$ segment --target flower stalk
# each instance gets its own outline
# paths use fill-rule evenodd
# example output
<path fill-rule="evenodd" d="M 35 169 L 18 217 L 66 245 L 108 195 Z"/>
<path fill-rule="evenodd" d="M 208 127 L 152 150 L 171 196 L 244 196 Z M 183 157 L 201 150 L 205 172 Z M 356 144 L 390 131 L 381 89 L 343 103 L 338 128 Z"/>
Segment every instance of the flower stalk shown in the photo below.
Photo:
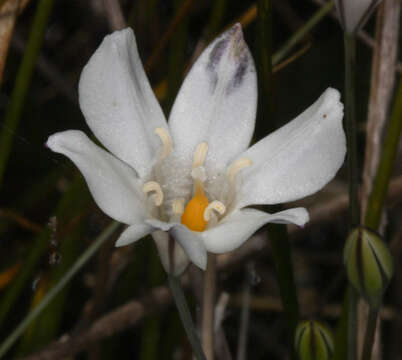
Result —
<path fill-rule="evenodd" d="M 368 201 L 365 222 L 365 226 L 374 230 L 378 228 L 381 218 L 381 214 L 393 169 L 397 153 L 399 141 L 402 130 L 402 77 L 399 81 L 398 89 L 386 137 L 382 154 L 380 160 L 377 173 L 374 181 L 373 188 Z"/>
<path fill-rule="evenodd" d="M 353 287 L 354 286 L 348 285 L 347 306 L 347 310 L 348 314 L 347 319 L 347 360 L 355 360 L 357 357 L 357 322 L 358 324 L 357 315 L 358 293 Z"/>
<path fill-rule="evenodd" d="M 257 36 L 257 56 L 256 61 L 259 72 L 258 83 L 259 93 L 264 95 L 264 100 L 259 102 L 258 111 L 258 119 L 257 124 L 259 131 L 263 133 L 274 130 L 276 126 L 274 116 L 273 101 L 274 97 L 273 82 L 272 78 L 273 74 L 272 68 L 274 59 L 272 55 L 272 1 L 268 0 L 258 0 L 257 27 L 258 27 Z M 289 331 L 289 338 L 293 339 L 294 334 L 299 318 L 299 307 L 293 271 L 293 266 L 291 256 L 291 250 L 286 227 L 287 226 L 275 224 L 269 224 L 268 227 L 269 240 L 272 244 L 273 256 L 273 260 L 279 284 L 281 299 L 284 309 Z M 291 357 L 294 358 L 295 354 L 291 346 Z M 274 60 L 280 62 L 280 55 Z M 286 53 L 287 49 L 284 49 L 281 54 Z M 281 210 L 278 207 L 274 210 Z"/>
<path fill-rule="evenodd" d="M 216 255 L 209 253 L 208 256 L 207 268 L 204 274 L 203 300 L 202 305 L 202 321 L 201 328 L 202 343 L 206 356 L 208 360 L 214 360 L 214 322 L 216 286 Z"/>
<path fill-rule="evenodd" d="M 402 132 L 402 77 L 399 82 L 398 90 L 385 141 L 377 173 L 374 181 L 373 188 L 369 198 L 365 220 L 365 224 L 368 228 L 377 229 L 379 225 L 384 202 L 395 161 L 401 132 Z M 370 360 L 373 346 L 378 313 L 378 308 L 374 306 L 370 306 L 369 313 L 363 347 L 362 360 Z"/>
<path fill-rule="evenodd" d="M 367 322 L 367 326 L 364 341 L 362 355 L 361 359 L 364 360 L 369 360 L 371 359 L 372 349 L 375 338 L 375 333 L 377 322 L 378 312 L 378 308 L 371 306 L 370 305 L 368 318 Z"/>
<path fill-rule="evenodd" d="M 356 53 L 356 38 L 354 34 L 348 33 L 344 33 L 345 67 L 345 119 L 347 143 L 348 152 L 347 155 L 348 175 L 349 185 L 349 217 L 350 225 L 353 229 L 359 222 L 358 184 L 358 172 L 357 149 L 357 136 L 356 113 L 355 83 Z"/>
<path fill-rule="evenodd" d="M 258 74 L 258 90 L 260 94 L 262 94 L 264 100 L 258 102 L 257 121 L 256 125 L 257 129 L 257 133 L 265 133 L 275 130 L 275 125 L 273 115 L 273 100 L 274 96 L 273 85 L 272 40 L 272 0 L 259 0 L 257 3 L 257 36 L 256 40 L 257 44 L 257 50 L 256 63 Z"/>
<path fill-rule="evenodd" d="M 349 224 L 351 229 L 359 224 L 358 183 L 357 139 L 356 111 L 355 110 L 355 82 L 356 50 L 356 38 L 354 33 L 344 32 L 345 73 L 345 123 L 347 143 L 347 157 L 349 193 Z M 356 353 L 357 309 L 357 294 L 352 288 L 348 300 L 348 359 L 352 360 L 356 358 Z"/>
<path fill-rule="evenodd" d="M 180 282 L 179 278 L 173 275 L 168 274 L 168 282 L 178 310 L 180 318 L 184 327 L 186 334 L 191 345 L 193 350 L 194 355 L 197 360 L 207 360 L 204 353 L 193 322 L 191 316 Z"/>
<path fill-rule="evenodd" d="M 286 228 L 284 225 L 268 224 L 268 230 L 272 247 L 273 258 L 275 269 L 279 284 L 281 299 L 284 309 L 290 333 L 290 336 L 293 336 L 299 320 L 299 306 L 296 288 L 295 284 L 293 266 L 291 254 L 291 249 Z"/>

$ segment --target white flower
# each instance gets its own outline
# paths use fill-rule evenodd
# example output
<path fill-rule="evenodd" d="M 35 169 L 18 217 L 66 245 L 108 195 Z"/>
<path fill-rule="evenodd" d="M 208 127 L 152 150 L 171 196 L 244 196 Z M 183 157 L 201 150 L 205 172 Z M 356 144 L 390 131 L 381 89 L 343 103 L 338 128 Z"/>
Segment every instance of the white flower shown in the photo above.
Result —
<path fill-rule="evenodd" d="M 177 274 L 183 271 L 190 260 L 202 269 L 206 268 L 207 252 L 222 253 L 233 250 L 241 245 L 259 228 L 268 222 L 304 225 L 309 219 L 305 208 L 295 208 L 271 214 L 246 207 L 257 204 L 277 204 L 302 198 L 319 190 L 333 177 L 343 162 L 345 153 L 345 138 L 342 126 L 343 109 L 338 91 L 328 88 L 316 102 L 294 120 L 247 149 L 254 130 L 257 98 L 256 75 L 252 57 L 243 39 L 241 25 L 236 25 L 215 40 L 201 55 L 186 78 L 178 95 L 167 123 L 148 81 L 139 57 L 133 32 L 130 28 L 107 35 L 82 72 L 79 87 L 80 105 L 88 125 L 110 153 L 96 145 L 81 131 L 71 130 L 51 135 L 47 143 L 52 150 L 68 156 L 81 171 L 98 206 L 110 217 L 129 225 L 117 242 L 117 246 L 127 245 L 151 233 L 156 242 L 165 268 Z"/>
<path fill-rule="evenodd" d="M 355 32 L 361 28 L 367 20 L 370 14 L 381 1 L 382 0 L 335 0 L 335 4 L 339 15 L 340 21 L 346 32 L 352 33 Z"/>

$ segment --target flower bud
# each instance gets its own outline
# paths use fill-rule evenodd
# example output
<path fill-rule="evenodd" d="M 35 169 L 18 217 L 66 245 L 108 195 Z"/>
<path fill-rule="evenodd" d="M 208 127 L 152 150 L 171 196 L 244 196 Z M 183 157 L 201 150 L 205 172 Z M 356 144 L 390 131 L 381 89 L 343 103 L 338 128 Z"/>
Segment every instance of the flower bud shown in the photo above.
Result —
<path fill-rule="evenodd" d="M 360 29 L 364 24 L 368 18 L 371 13 L 380 2 L 382 0 L 335 0 L 335 3 L 341 23 L 345 31 L 349 33 L 353 33 Z"/>
<path fill-rule="evenodd" d="M 393 261 L 389 250 L 386 244 L 379 235 L 374 232 L 364 228 L 357 228 L 350 233 L 347 239 L 344 251 L 344 261 L 349 281 L 360 293 L 367 301 L 371 305 L 376 307 L 380 305 L 383 294 L 388 285 L 393 273 Z"/>
<path fill-rule="evenodd" d="M 298 325 L 295 335 L 295 347 L 300 360 L 329 360 L 332 356 L 334 346 L 332 334 L 328 327 L 317 321 L 304 321 Z"/>

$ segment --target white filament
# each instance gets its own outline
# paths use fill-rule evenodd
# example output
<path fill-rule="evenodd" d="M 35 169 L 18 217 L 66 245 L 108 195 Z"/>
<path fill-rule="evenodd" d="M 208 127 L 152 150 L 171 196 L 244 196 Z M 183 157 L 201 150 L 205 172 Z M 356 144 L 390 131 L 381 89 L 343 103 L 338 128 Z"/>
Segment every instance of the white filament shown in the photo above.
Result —
<path fill-rule="evenodd" d="M 197 147 L 195 151 L 193 162 L 193 168 L 196 168 L 203 165 L 208 151 L 208 144 L 205 142 L 201 142 L 201 143 L 197 145 Z"/>
<path fill-rule="evenodd" d="M 160 155 L 162 160 L 163 159 L 166 158 L 171 152 L 173 148 L 172 141 L 170 135 L 166 129 L 164 128 L 157 128 L 156 127 L 155 132 L 160 138 L 163 146 L 163 149 L 161 155 Z"/>
<path fill-rule="evenodd" d="M 230 165 L 230 166 L 227 172 L 228 177 L 233 181 L 234 180 L 237 173 L 244 168 L 252 165 L 252 161 L 250 159 L 246 158 L 240 158 Z"/>
<path fill-rule="evenodd" d="M 209 221 L 210 220 L 212 211 L 215 211 L 221 215 L 222 215 L 225 213 L 226 209 L 225 205 L 222 202 L 215 200 L 211 202 L 204 211 L 204 212 L 203 216 L 205 221 Z"/>
<path fill-rule="evenodd" d="M 149 181 L 143 185 L 143 192 L 147 194 L 154 191 L 155 195 L 153 198 L 153 200 L 156 206 L 158 206 L 162 205 L 164 196 L 163 197 L 163 193 L 160 184 L 154 181 Z"/>
<path fill-rule="evenodd" d="M 173 213 L 176 215 L 182 215 L 184 212 L 184 199 L 180 198 L 176 199 L 174 199 L 172 206 Z"/>

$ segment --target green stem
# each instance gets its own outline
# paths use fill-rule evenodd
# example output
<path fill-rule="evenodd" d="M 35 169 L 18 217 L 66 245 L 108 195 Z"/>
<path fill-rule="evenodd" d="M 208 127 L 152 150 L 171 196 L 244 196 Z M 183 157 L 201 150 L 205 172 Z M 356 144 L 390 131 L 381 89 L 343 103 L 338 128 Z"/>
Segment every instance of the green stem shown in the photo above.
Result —
<path fill-rule="evenodd" d="M 349 298 L 351 295 L 351 291 L 356 291 L 350 286 L 348 286 L 343 299 L 342 312 L 337 324 L 335 336 L 335 345 L 333 357 L 332 356 L 331 360 L 343 360 L 347 359 L 348 347 L 348 331 L 349 315 L 350 315 L 348 307 L 349 302 Z M 357 320 L 356 315 L 354 318 Z"/>
<path fill-rule="evenodd" d="M 356 102 L 355 95 L 355 82 L 356 50 L 356 39 L 354 34 L 346 33 L 344 35 L 345 63 L 345 120 L 348 152 L 347 157 L 348 172 L 349 192 L 349 216 L 351 229 L 359 224 L 358 186 L 358 172 L 357 149 L 357 136 L 356 115 L 355 106 Z"/>
<path fill-rule="evenodd" d="M 258 0 L 257 5 L 257 51 L 256 64 L 259 75 L 258 80 L 258 86 L 259 94 L 264 94 L 264 101 L 259 101 L 258 108 L 258 119 L 256 133 L 265 134 L 276 129 L 280 125 L 275 122 L 273 100 L 274 91 L 272 69 L 272 0 Z M 293 343 L 294 334 L 299 318 L 299 307 L 294 277 L 290 243 L 288 237 L 286 226 L 273 224 L 267 225 L 270 243 L 272 244 L 273 259 L 280 290 L 280 294 L 289 330 L 289 342 Z M 295 359 L 294 347 L 290 345 L 291 353 L 291 357 Z"/>
<path fill-rule="evenodd" d="M 197 360 L 207 360 L 203 352 L 200 341 L 193 323 L 192 319 L 180 282 L 179 278 L 173 275 L 169 274 L 168 279 L 169 285 L 177 307 L 181 320 L 189 341 L 192 347 L 194 355 Z"/>
<path fill-rule="evenodd" d="M 347 313 L 348 311 L 347 319 L 347 360 L 355 360 L 357 357 L 357 308 L 358 300 L 359 296 L 355 289 L 349 283 L 348 288 L 349 292 L 347 298 Z"/>
<path fill-rule="evenodd" d="M 377 322 L 378 309 L 370 306 L 369 313 L 366 330 L 363 348 L 362 355 L 362 360 L 371 360 L 372 348 L 374 342 L 376 326 Z"/>
<path fill-rule="evenodd" d="M 161 356 L 159 344 L 161 336 L 161 316 L 155 315 L 146 319 L 142 330 L 140 360 L 146 360 L 159 359 Z M 147 242 L 148 246 L 148 250 L 147 254 L 148 258 L 147 265 L 147 283 L 150 288 L 160 285 L 164 281 L 165 273 L 161 265 L 160 258 L 155 250 L 153 242 L 151 240 Z"/>
<path fill-rule="evenodd" d="M 284 311 L 286 316 L 292 339 L 299 320 L 299 306 L 297 293 L 294 279 L 294 275 L 290 243 L 288 237 L 287 231 L 285 226 L 274 224 L 268 224 L 268 230 L 272 248 L 273 260 L 278 280 L 280 291 L 281 300 L 283 304 Z"/>
<path fill-rule="evenodd" d="M 348 152 L 347 153 L 348 176 L 349 192 L 349 223 L 351 229 L 359 224 L 358 184 L 357 138 L 357 131 L 355 109 L 355 85 L 356 45 L 356 35 L 344 32 L 344 39 L 345 61 L 345 122 Z M 356 360 L 356 353 L 357 317 L 357 301 L 358 297 L 355 290 L 351 289 L 348 299 L 348 347 L 348 360 Z"/>
<path fill-rule="evenodd" d="M 36 319 L 41 313 L 56 296 L 68 283 L 73 277 L 88 261 L 96 252 L 105 241 L 116 231 L 120 224 L 116 222 L 112 222 L 78 259 L 74 264 L 65 274 L 57 284 L 47 293 L 43 299 L 22 321 L 17 327 L 0 345 L 0 358 L 2 358 L 10 348 L 17 340 L 34 319 Z"/>
<path fill-rule="evenodd" d="M 256 63 L 258 74 L 258 93 L 263 95 L 263 100 L 258 103 L 257 115 L 256 134 L 265 134 L 275 130 L 276 126 L 273 115 L 273 97 L 274 93 L 273 89 L 272 56 L 272 5 L 271 0 L 258 0 L 257 5 L 257 35 L 256 40 L 257 46 Z"/>
<path fill-rule="evenodd" d="M 4 122 L 0 136 L 0 185 L 2 182 L 5 170 L 9 157 L 13 141 L 22 112 L 25 100 L 38 54 L 42 44 L 49 16 L 55 0 L 41 0 L 38 5 L 24 56 L 21 64 L 19 68 L 14 88 L 3 120 Z"/>
<path fill-rule="evenodd" d="M 203 349 L 205 354 L 209 360 L 214 360 L 215 353 L 214 352 L 215 348 L 214 335 L 214 326 L 216 283 L 216 255 L 209 252 L 208 257 L 207 268 L 205 272 L 204 271 L 203 287 L 201 331 L 201 337 Z"/>
<path fill-rule="evenodd" d="M 402 76 L 399 81 L 399 86 L 385 141 L 383 150 L 371 193 L 368 202 L 365 220 L 365 226 L 376 231 L 380 223 L 383 206 L 397 153 L 399 141 L 402 130 Z M 370 306 L 369 317 L 364 342 L 362 360 L 369 360 L 371 356 L 372 348 L 374 342 L 374 338 L 378 312 L 378 309 L 374 309 Z"/>
<path fill-rule="evenodd" d="M 372 191 L 368 200 L 365 222 L 365 226 L 375 231 L 378 227 L 380 222 L 382 210 L 396 158 L 400 136 L 402 131 L 402 76 L 399 81 L 399 86 L 387 132 L 376 176 L 374 182 Z"/>
<path fill-rule="evenodd" d="M 331 12 L 334 7 L 334 1 L 330 1 L 323 6 L 318 9 L 308 21 L 293 34 L 277 52 L 273 55 L 272 60 L 273 65 L 276 65 L 282 61 L 292 48 L 304 38 L 324 17 Z"/>

